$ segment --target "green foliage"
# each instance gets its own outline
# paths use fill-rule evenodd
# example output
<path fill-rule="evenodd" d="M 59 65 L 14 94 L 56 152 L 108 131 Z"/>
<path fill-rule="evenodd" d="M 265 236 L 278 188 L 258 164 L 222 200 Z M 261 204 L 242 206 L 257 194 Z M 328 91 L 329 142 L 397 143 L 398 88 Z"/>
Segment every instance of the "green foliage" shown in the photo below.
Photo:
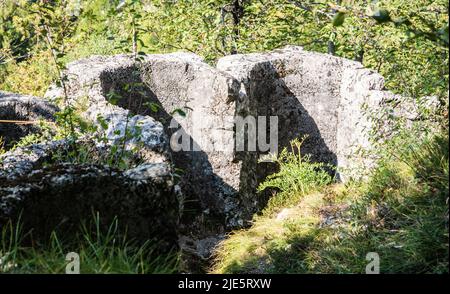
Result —
<path fill-rule="evenodd" d="M 111 145 L 106 136 L 106 131 L 108 128 L 108 124 L 101 115 L 96 119 L 100 126 L 99 128 L 94 125 L 85 121 L 74 108 L 69 107 L 55 114 L 56 122 L 52 123 L 44 121 L 40 121 L 35 132 L 23 137 L 13 145 L 12 150 L 34 144 L 38 144 L 45 143 L 50 141 L 68 139 L 71 134 L 67 117 L 71 116 L 76 140 L 74 144 L 70 144 L 53 152 L 51 158 L 44 165 L 65 163 L 105 165 L 121 169 L 126 169 L 138 165 L 141 161 L 139 155 L 140 144 L 136 144 L 131 150 L 125 149 L 125 142 L 132 139 L 139 139 L 140 131 L 139 126 L 131 127 L 127 127 L 127 131 L 122 134 L 118 133 L 120 136 L 116 143 Z M 99 142 L 105 144 L 105 147 L 98 147 Z M 72 147 L 76 144 L 76 149 Z"/>
<path fill-rule="evenodd" d="M 57 77 L 57 73 L 52 65 L 49 52 L 42 51 L 35 54 L 32 58 L 19 62 L 13 60 L 4 65 L 0 64 L 3 74 L 0 71 L 0 77 L 1 89 L 7 91 L 28 94 L 38 96 L 43 96 L 45 93 L 48 87 Z"/>
<path fill-rule="evenodd" d="M 41 120 L 39 124 L 35 125 L 36 131 L 19 139 L 13 146 L 10 150 L 13 150 L 19 147 L 30 146 L 28 145 L 43 143 L 54 138 L 61 138 L 59 134 L 62 132 L 62 129 L 58 128 L 57 125 Z"/>
<path fill-rule="evenodd" d="M 215 261 L 211 271 L 215 273 L 365 273 L 366 262 L 366 253 L 375 252 L 380 255 L 380 272 L 385 273 L 448 273 L 449 220 L 448 143 L 448 133 L 443 132 L 428 139 L 420 141 L 415 138 L 410 138 L 397 148 L 396 156 L 384 156 L 368 181 L 330 186 L 320 192 L 304 195 L 291 207 L 278 206 L 276 202 L 269 203 L 269 210 L 278 212 L 277 215 L 267 214 L 255 217 L 253 226 L 247 230 L 235 231 L 219 245 L 216 251 Z"/>
<path fill-rule="evenodd" d="M 269 50 L 291 44 L 302 45 L 305 49 L 323 52 L 361 61 L 366 66 L 380 72 L 386 79 L 387 87 L 397 93 L 404 93 L 408 96 L 417 97 L 436 94 L 444 100 L 448 92 L 448 2 L 443 0 L 435 1 L 424 0 L 416 1 L 395 0 L 391 1 L 378 1 L 374 4 L 363 1 L 340 1 L 338 5 L 325 1 L 268 0 L 254 1 L 239 1 L 240 9 L 234 8 L 231 1 L 198 1 L 128 0 L 118 9 L 120 1 L 99 0 L 93 1 L 81 0 L 77 9 L 75 1 L 67 0 L 47 1 L 53 10 L 42 14 L 51 16 L 51 21 L 47 21 L 56 42 L 64 38 L 64 46 L 56 46 L 65 56 L 60 59 L 62 63 L 93 54 L 110 54 L 128 52 L 162 53 L 178 50 L 194 52 L 213 62 L 223 55 Z M 43 53 L 46 49 L 45 32 L 39 24 L 39 18 L 32 11 L 39 1 L 30 6 L 27 1 L 2 1 L 0 50 L 2 57 L 0 63 L 0 87 L 10 91 L 42 95 L 46 88 L 58 75 L 48 65 L 52 57 Z"/>
<path fill-rule="evenodd" d="M 333 25 L 336 27 L 343 25 L 345 18 L 346 14 L 343 12 L 338 12 L 333 18 Z"/>
<path fill-rule="evenodd" d="M 55 113 L 56 122 L 55 123 L 42 120 L 36 126 L 36 131 L 19 139 L 14 145 L 12 149 L 19 147 L 22 147 L 34 144 L 44 143 L 53 140 L 69 139 L 79 138 L 84 135 L 91 134 L 97 129 L 93 125 L 87 122 L 76 113 L 73 107 L 69 107 L 59 112 Z M 74 127 L 73 137 L 71 137 L 72 132 L 70 129 L 69 117 L 71 117 L 71 121 Z"/>
<path fill-rule="evenodd" d="M 69 149 L 62 149 L 56 150 L 48 161 L 44 162 L 44 165 L 49 166 L 56 164 L 69 163 L 78 164 L 106 165 L 115 168 L 123 170 L 129 169 L 138 166 L 142 161 L 138 155 L 138 148 L 131 150 L 122 150 L 120 144 L 101 148 L 98 147 L 95 140 L 84 140 L 80 141 L 77 141 L 77 150 Z"/>
<path fill-rule="evenodd" d="M 430 187 L 442 192 L 447 193 L 442 195 L 444 199 L 448 198 L 449 184 L 449 139 L 447 135 L 443 134 L 437 134 L 432 139 L 428 139 L 417 147 L 410 148 L 407 153 L 403 155 L 405 161 L 414 172 L 416 177 L 422 181 L 428 183 Z"/>
<path fill-rule="evenodd" d="M 266 210 L 267 214 L 271 212 L 271 207 L 275 206 L 279 208 L 284 207 L 298 203 L 301 197 L 313 191 L 319 190 L 332 182 L 332 178 L 325 168 L 330 166 L 323 163 L 310 162 L 310 155 L 301 155 L 301 146 L 306 137 L 301 140 L 297 139 L 291 141 L 291 153 L 285 147 L 278 156 L 271 159 L 279 165 L 279 172 L 269 175 L 267 178 L 258 188 L 260 192 L 269 188 L 274 188 L 280 191 L 276 196 L 272 197 Z"/>
<path fill-rule="evenodd" d="M 89 224 L 81 224 L 79 232 L 74 238 L 60 239 L 56 233 L 52 233 L 48 244 L 28 246 L 24 245 L 23 239 L 29 235 L 21 229 L 20 221 L 14 225 L 10 222 L 2 228 L 0 248 L 0 273 L 64 273 L 67 262 L 65 258 L 67 253 L 76 252 L 80 257 L 80 273 L 132 273 L 139 274 L 176 273 L 178 269 L 178 252 L 172 252 L 165 254 L 156 253 L 158 246 L 157 241 L 148 241 L 143 244 L 139 244 L 127 238 L 126 234 L 120 234 L 118 228 L 118 219 L 114 220 L 107 230 L 102 230 L 99 225 L 100 219 L 97 213 Z"/>
<path fill-rule="evenodd" d="M 428 272 L 448 272 L 448 201 L 449 197 L 448 168 L 448 134 L 443 133 L 423 142 L 405 142 L 407 147 L 400 150 L 400 155 L 397 160 L 391 158 L 382 160 L 363 194 L 353 202 L 351 209 L 351 217 L 367 230 L 366 235 L 362 234 L 357 240 L 362 243 L 364 238 L 370 240 L 373 247 L 383 249 L 384 259 L 390 260 L 385 266 L 385 272 L 415 272 L 419 273 Z"/>
<path fill-rule="evenodd" d="M 209 272 L 213 273 L 254 273 L 258 274 L 267 273 L 301 273 L 305 271 L 300 269 L 300 264 L 304 263 L 304 257 L 309 244 L 314 238 L 321 218 L 313 212 L 324 203 L 320 193 L 306 195 L 298 200 L 296 205 L 289 208 L 284 208 L 278 215 L 283 217 L 273 216 L 256 216 L 252 227 L 246 230 L 234 231 L 216 247 L 213 265 Z M 296 242 L 292 242 L 291 237 L 295 237 Z M 275 207 L 280 210 L 283 207 Z M 286 253 L 282 257 L 282 252 Z"/>

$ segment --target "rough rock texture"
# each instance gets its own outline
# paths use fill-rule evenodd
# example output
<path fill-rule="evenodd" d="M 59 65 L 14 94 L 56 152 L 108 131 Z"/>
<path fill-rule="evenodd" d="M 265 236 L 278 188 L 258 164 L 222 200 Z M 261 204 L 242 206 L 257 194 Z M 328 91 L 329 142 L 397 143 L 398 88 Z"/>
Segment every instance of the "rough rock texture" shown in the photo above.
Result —
<path fill-rule="evenodd" d="M 217 234 L 219 235 L 208 236 L 208 237 L 199 239 L 195 238 L 190 238 L 186 236 L 181 236 L 179 240 L 181 250 L 182 248 L 183 256 L 181 266 L 182 269 L 185 269 L 190 272 L 204 272 L 205 268 L 207 268 L 210 263 L 210 259 L 213 254 L 215 249 L 219 242 L 226 238 L 226 234 Z"/>
<path fill-rule="evenodd" d="M 39 98 L 30 96 L 4 92 L 0 91 L 0 120 L 36 121 L 40 119 L 53 121 L 54 119 L 53 115 L 58 109 L 57 107 Z M 0 138 L 2 136 L 7 146 L 12 142 L 17 140 L 37 130 L 34 124 L 22 124 L 0 123 Z"/>
<path fill-rule="evenodd" d="M 19 179 L 19 182 L 11 181 L 4 178 L 0 178 L 3 182 L 0 188 L 0 222 L 4 223 L 9 219 L 16 219 L 20 213 L 24 230 L 33 229 L 33 236 L 38 240 L 46 240 L 53 229 L 61 230 L 66 235 L 79 229 L 80 221 L 92 220 L 93 212 L 99 212 L 102 227 L 107 228 L 112 222 L 116 215 L 119 220 L 119 225 L 123 228 L 127 227 L 128 237 L 142 241 L 154 238 L 165 242 L 164 247 L 169 248 L 175 245 L 177 241 L 178 204 L 173 192 L 170 174 L 166 172 L 168 166 L 147 164 L 139 167 L 139 171 L 131 170 L 124 172 L 117 171 L 106 167 L 69 165 L 55 166 L 38 170 Z"/>
<path fill-rule="evenodd" d="M 33 170 L 38 169 L 42 166 L 45 161 L 49 161 L 52 155 L 55 151 L 66 147 L 68 145 L 63 141 L 54 141 L 43 144 L 34 144 L 30 146 L 20 147 L 1 155 L 0 156 L 0 178 L 15 181 L 33 172 Z M 0 186 L 4 185 L 4 182 L 0 182 Z"/>
<path fill-rule="evenodd" d="M 83 104 L 85 116 L 94 122 L 99 114 L 107 119 L 109 125 L 123 121 L 123 116 L 118 118 L 116 114 L 109 115 L 109 109 L 125 114 L 129 112 L 136 115 L 149 115 L 162 122 L 168 135 L 178 137 L 182 143 L 181 134 L 191 135 L 188 143 L 193 151 L 186 150 L 178 152 L 172 148 L 172 156 L 175 166 L 180 169 L 182 174 L 180 185 L 184 195 L 193 203 L 200 204 L 200 208 L 213 214 L 234 218 L 228 222 L 240 222 L 239 214 L 235 208 L 240 204 L 237 195 L 240 183 L 239 177 L 241 166 L 241 162 L 234 162 L 233 149 L 234 136 L 232 120 L 235 114 L 234 100 L 239 96 L 239 83 L 231 77 L 202 62 L 197 55 L 182 53 L 161 55 L 148 55 L 139 63 L 129 56 L 123 55 L 108 57 L 96 56 L 69 64 L 67 70 L 69 95 L 73 104 Z M 52 89 L 47 96 L 58 96 L 58 89 Z"/>
<path fill-rule="evenodd" d="M 176 245 L 179 215 L 179 201 L 170 166 L 167 162 L 143 163 L 125 170 L 120 170 L 106 166 L 89 164 L 53 163 L 52 153 L 59 152 L 68 146 L 65 141 L 56 141 L 45 144 L 36 144 L 25 147 L 21 147 L 0 156 L 0 227 L 10 219 L 17 219 L 20 214 L 24 230 L 33 230 L 33 239 L 43 241 L 48 240 L 49 235 L 54 228 L 66 235 L 78 229 L 82 221 L 93 220 L 93 212 L 99 212 L 101 224 L 106 229 L 117 216 L 121 228 L 127 228 L 129 237 L 142 241 L 154 238 L 161 241 L 161 249 L 165 250 Z"/>
<path fill-rule="evenodd" d="M 89 113 L 95 122 L 107 128 L 101 128 L 94 134 L 78 140 L 75 144 L 81 148 L 86 148 L 91 161 L 70 161 L 66 155 L 73 151 L 72 145 L 64 140 L 49 142 L 16 148 L 0 156 L 0 227 L 10 219 L 17 219 L 20 213 L 25 231 L 33 229 L 33 238 L 44 241 L 48 239 L 48 234 L 55 228 L 67 234 L 80 227 L 80 221 L 93 220 L 93 212 L 99 212 L 101 223 L 107 228 L 116 216 L 122 228 L 127 228 L 128 235 L 132 238 L 143 241 L 154 238 L 161 241 L 160 249 L 165 250 L 177 245 L 177 238 L 182 198 L 178 186 L 174 184 L 173 172 L 168 151 L 168 139 L 161 124 L 148 116 L 128 114 L 128 110 L 104 102 L 91 105 Z M 10 114 L 17 112 L 24 116 L 29 109 L 27 119 L 43 113 L 49 120 L 55 107 L 38 98 L 18 97 L 13 94 L 2 100 L 6 106 L 0 110 Z M 135 153 L 126 171 L 104 166 L 101 160 L 111 154 L 113 147 L 124 148 Z M 97 115 L 101 115 L 101 119 L 97 119 Z"/>
<path fill-rule="evenodd" d="M 182 53 L 148 55 L 138 62 L 126 54 L 107 57 L 96 56 L 69 64 L 67 71 L 69 95 L 73 104 L 84 107 L 86 117 L 95 122 L 100 114 L 108 123 L 108 132 L 112 138 L 119 128 L 118 138 L 122 137 L 125 126 L 135 125 L 135 121 L 125 119 L 130 112 L 138 121 L 143 117 L 148 120 L 152 117 L 162 123 L 166 132 L 171 138 L 171 156 L 176 167 L 182 170 L 180 183 L 181 189 L 188 200 L 199 201 L 202 210 L 225 220 L 225 224 L 231 226 L 242 225 L 244 220 L 249 218 L 266 199 L 255 195 L 257 184 L 276 169 L 269 163 L 257 163 L 263 151 L 247 152 L 235 152 L 236 129 L 232 120 L 237 116 L 278 116 L 278 150 L 289 146 L 289 141 L 304 135 L 309 136 L 303 147 L 303 152 L 311 154 L 313 160 L 329 163 L 338 167 L 338 175 L 343 181 L 352 176 L 350 172 L 358 164 L 370 164 L 370 160 L 355 156 L 360 148 L 370 148 L 367 132 L 372 123 L 365 117 L 364 106 L 379 110 L 385 101 L 395 99 L 395 95 L 383 90 L 384 80 L 380 75 L 363 67 L 360 63 L 324 54 L 307 52 L 300 47 L 287 47 L 273 52 L 226 56 L 219 60 L 216 69 L 208 65 L 194 54 Z M 176 150 L 175 142 L 182 142 L 182 133 L 190 136 L 188 143 L 192 151 Z M 51 89 L 47 96 L 57 96 L 58 89 Z M 152 139 L 155 145 L 162 143 Z"/>
<path fill-rule="evenodd" d="M 389 99 L 394 95 L 383 90 L 384 80 L 379 74 L 363 67 L 360 63 L 324 54 L 303 51 L 301 47 L 287 47 L 273 52 L 226 56 L 219 60 L 217 68 L 229 73 L 242 83 L 243 102 L 239 107 L 238 111 L 246 114 L 279 116 L 279 148 L 288 147 L 290 140 L 305 135 L 309 136 L 303 146 L 302 152 L 312 154 L 312 160 L 330 163 L 338 167 L 338 175 L 343 179 L 348 177 L 347 171 L 353 164 L 350 157 L 355 155 L 356 149 L 369 147 L 367 132 L 370 123 L 364 115 L 363 104 L 374 110 L 379 109 L 383 100 Z M 263 168 L 254 174 L 266 174 L 271 171 Z"/>

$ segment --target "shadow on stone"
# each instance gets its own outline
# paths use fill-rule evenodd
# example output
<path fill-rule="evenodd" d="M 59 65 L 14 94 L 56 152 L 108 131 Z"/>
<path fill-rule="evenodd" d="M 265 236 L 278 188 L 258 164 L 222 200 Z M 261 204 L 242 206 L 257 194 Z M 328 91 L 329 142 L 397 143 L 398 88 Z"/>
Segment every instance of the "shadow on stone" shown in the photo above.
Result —
<path fill-rule="evenodd" d="M 30 96 L 4 92 L 0 92 L 0 120 L 34 121 L 37 120 L 42 119 L 50 121 L 54 121 L 54 114 L 58 111 L 57 107 L 39 98 Z M 3 139 L 7 148 L 12 147 L 11 145 L 18 141 L 21 138 L 29 134 L 36 132 L 38 129 L 35 124 L 0 123 L 0 135 Z"/>
<path fill-rule="evenodd" d="M 248 74 L 248 81 L 244 83 L 247 101 L 236 107 L 236 115 L 244 117 L 250 115 L 255 117 L 260 116 L 266 117 L 266 125 L 269 126 L 269 116 L 278 116 L 278 152 L 287 147 L 291 151 L 290 141 L 308 135 L 302 147 L 303 155 L 310 154 L 313 162 L 321 162 L 335 166 L 337 165 L 337 156 L 327 145 L 313 117 L 309 114 L 307 109 L 302 105 L 301 101 L 286 84 L 278 69 L 270 62 L 265 62 L 256 65 Z M 265 206 L 271 195 L 272 191 L 257 194 L 255 188 L 269 175 L 279 170 L 274 163 L 262 162 L 255 164 L 261 156 L 268 152 L 239 152 L 237 158 L 243 161 L 241 172 L 241 186 L 240 191 L 247 203 L 246 207 L 253 207 L 253 211 L 249 210 L 247 215 L 257 212 Z M 252 180 L 254 184 L 250 185 L 243 178 Z M 269 138 L 269 128 L 265 137 Z M 334 174 L 334 170 L 329 169 L 330 173 Z"/>
<path fill-rule="evenodd" d="M 180 151 L 176 152 L 172 150 L 170 156 L 174 165 L 174 172 L 184 197 L 184 205 L 182 223 L 188 225 L 190 230 L 197 228 L 199 233 L 205 236 L 225 232 L 227 228 L 224 198 L 223 194 L 236 195 L 238 191 L 223 181 L 223 179 L 214 172 L 207 153 L 203 151 L 190 135 L 190 143 L 191 149 L 200 151 Z M 156 95 L 149 85 L 149 81 L 144 79 L 140 69 L 136 67 L 132 74 L 122 75 L 119 70 L 112 74 L 105 72 L 100 75 L 102 91 L 107 97 L 109 93 L 115 93 L 119 99 L 116 104 L 125 109 L 130 110 L 131 114 L 148 115 L 154 118 L 163 124 L 166 134 L 170 139 L 175 132 L 187 133 L 178 121 L 179 114 L 166 112 L 167 106 L 161 98 Z M 179 127 L 171 129 L 170 124 L 175 120 Z M 126 68 L 128 74 L 130 69 Z"/>

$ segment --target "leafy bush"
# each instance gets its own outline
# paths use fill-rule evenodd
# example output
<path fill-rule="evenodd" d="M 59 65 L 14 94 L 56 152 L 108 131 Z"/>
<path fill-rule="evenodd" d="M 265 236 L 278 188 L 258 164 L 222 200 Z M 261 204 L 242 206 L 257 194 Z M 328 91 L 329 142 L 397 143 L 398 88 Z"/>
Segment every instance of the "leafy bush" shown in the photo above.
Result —
<path fill-rule="evenodd" d="M 327 170 L 333 167 L 324 163 L 310 162 L 310 154 L 304 155 L 301 154 L 301 145 L 307 137 L 304 137 L 302 140 L 296 139 L 290 142 L 291 148 L 291 153 L 285 148 L 276 156 L 271 159 L 279 165 L 279 171 L 269 176 L 258 188 L 260 192 L 269 188 L 274 188 L 280 192 L 271 198 L 268 208 L 265 210 L 268 214 L 272 207 L 284 207 L 298 203 L 301 197 L 313 191 L 318 190 L 331 183 L 333 179 Z"/>
<path fill-rule="evenodd" d="M 414 97 L 437 95 L 444 101 L 448 91 L 448 2 L 443 0 L 406 2 L 402 0 L 378 1 L 369 4 L 363 1 L 343 1 L 338 5 L 325 1 L 275 1 L 271 0 L 253 1 L 240 1 L 241 8 L 233 9 L 230 1 L 200 1 L 128 0 L 118 10 L 119 0 L 80 1 L 78 9 L 73 9 L 68 0 L 51 1 L 51 8 L 56 19 L 64 21 L 54 22 L 52 28 L 55 33 L 63 32 L 65 37 L 64 62 L 95 54 L 110 54 L 130 51 L 135 42 L 138 51 L 149 53 L 163 53 L 181 50 L 197 53 L 211 62 L 231 53 L 244 53 L 270 50 L 287 45 L 301 45 L 307 50 L 330 53 L 339 56 L 361 61 L 365 66 L 378 71 L 386 78 L 388 89 Z M 0 87 L 14 92 L 42 95 L 51 80 L 57 76 L 48 66 L 50 60 L 45 48 L 43 35 L 35 30 L 38 20 L 29 8 L 45 1 L 36 1 L 32 6 L 26 0 L 1 2 L 0 26 L 0 65 Z M 375 16 L 387 12 L 389 17 L 384 22 Z M 132 27 L 140 35 L 133 41 Z M 338 15 L 343 22 L 337 23 L 333 21 Z M 63 27 L 71 29 L 65 33 Z M 133 15 L 139 16 L 132 21 Z"/>

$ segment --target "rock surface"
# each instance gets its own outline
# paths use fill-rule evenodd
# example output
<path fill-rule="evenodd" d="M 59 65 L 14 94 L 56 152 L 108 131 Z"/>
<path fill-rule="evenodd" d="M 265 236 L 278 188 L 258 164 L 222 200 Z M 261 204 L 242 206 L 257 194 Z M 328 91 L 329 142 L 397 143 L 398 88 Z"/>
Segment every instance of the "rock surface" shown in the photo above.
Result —
<path fill-rule="evenodd" d="M 24 230 L 33 230 L 33 237 L 37 240 L 46 240 L 53 229 L 64 232 L 65 235 L 78 229 L 82 221 L 93 220 L 93 213 L 98 211 L 102 227 L 106 229 L 117 216 L 121 229 L 127 228 L 128 236 L 139 241 L 155 238 L 161 241 L 161 248 L 169 249 L 177 244 L 178 223 L 180 211 L 180 201 L 176 186 L 173 181 L 172 172 L 169 162 L 146 162 L 141 157 L 137 162 L 144 162 L 124 170 L 102 165 L 86 163 L 60 163 L 54 161 L 53 154 L 69 147 L 65 141 L 56 141 L 45 144 L 35 144 L 30 146 L 17 148 L 0 156 L 0 227 L 10 219 L 16 219 L 20 216 Z"/>
<path fill-rule="evenodd" d="M 58 112 L 58 107 L 46 101 L 36 97 L 5 92 L 0 91 L 0 120 L 32 121 L 36 121 L 40 119 L 50 121 L 54 121 L 54 115 L 57 110 Z M 0 135 L 4 140 L 7 147 L 10 143 L 36 131 L 36 124 L 22 124 L 0 123 Z"/>
<path fill-rule="evenodd" d="M 79 229 L 82 221 L 93 221 L 93 213 L 98 212 L 102 226 L 107 230 L 117 216 L 120 228 L 127 231 L 129 237 L 143 242 L 154 238 L 161 242 L 159 249 L 166 250 L 177 245 L 182 196 L 174 182 L 173 173 L 167 147 L 167 138 L 161 124 L 149 116 L 129 115 L 126 110 L 106 103 L 101 111 L 102 121 L 108 125 L 94 134 L 78 139 L 74 144 L 79 147 L 78 153 L 85 152 L 74 160 L 70 155 L 74 146 L 65 140 L 53 141 L 15 148 L 0 156 L 0 227 L 11 219 L 15 220 L 20 216 L 24 231 L 32 230 L 34 240 L 46 241 L 52 230 L 56 229 L 66 235 Z M 123 148 L 133 152 L 127 168 L 123 169 L 107 166 L 101 158 L 106 158 L 112 154 L 114 147 Z M 14 102 L 21 105 L 29 100 L 16 96 Z M 127 137 L 123 135 L 128 128 Z"/>
<path fill-rule="evenodd" d="M 101 227 L 107 230 L 116 216 L 123 233 L 127 228 L 127 235 L 132 239 L 144 242 L 149 239 L 155 239 L 161 242 L 161 249 L 167 250 L 177 244 L 178 210 L 178 202 L 173 191 L 174 187 L 169 169 L 166 164 L 146 164 L 130 170 L 120 171 L 104 166 L 64 164 L 38 169 L 16 180 L 0 176 L 0 224 L 4 224 L 10 219 L 17 219 L 19 215 L 25 232 L 32 229 L 34 240 L 46 241 L 51 233 L 55 229 L 66 237 L 78 230 L 82 221 L 94 220 L 93 215 L 98 212 Z"/>
<path fill-rule="evenodd" d="M 373 112 L 381 108 L 387 100 L 396 99 L 396 95 L 384 90 L 384 80 L 379 74 L 363 67 L 360 63 L 324 54 L 304 51 L 301 47 L 290 46 L 283 49 L 262 53 L 232 55 L 220 58 L 216 69 L 204 63 L 200 57 L 189 53 L 180 53 L 147 55 L 138 61 L 126 55 L 104 57 L 96 56 L 70 63 L 67 70 L 69 95 L 73 105 L 82 105 L 86 117 L 95 122 L 101 116 L 107 118 L 109 135 L 115 133 L 119 125 L 136 124 L 125 117 L 131 113 L 136 118 L 149 116 L 161 122 L 170 140 L 170 152 L 175 166 L 182 170 L 180 186 L 187 199 L 199 202 L 203 211 L 224 220 L 224 226 L 241 226 L 264 203 L 265 197 L 255 195 L 258 184 L 276 168 L 269 163 L 259 162 L 260 157 L 266 152 L 260 150 L 240 152 L 235 149 L 236 131 L 235 118 L 278 116 L 278 150 L 289 146 L 290 140 L 309 135 L 303 146 L 303 152 L 311 154 L 313 160 L 332 164 L 338 168 L 337 176 L 343 181 L 353 176 L 356 165 L 370 165 L 371 159 L 356 156 L 359 149 L 370 149 L 367 131 L 373 125 L 364 112 L 368 106 Z M 185 142 L 189 149 L 179 150 L 179 142 Z M 52 89 L 48 94 L 54 96 L 58 89 Z M 162 142 L 149 139 L 156 146 Z M 183 141 L 183 134 L 188 135 L 188 139 Z M 119 139 L 124 134 L 120 131 Z"/>
<path fill-rule="evenodd" d="M 303 146 L 303 153 L 311 154 L 313 160 L 332 164 L 340 168 L 339 177 L 346 178 L 345 169 L 352 166 L 348 160 L 348 156 L 353 155 L 358 146 L 367 147 L 368 136 L 364 132 L 364 128 L 369 124 L 363 113 L 362 105 L 369 103 L 372 108 L 379 108 L 381 99 L 390 94 L 383 91 L 384 81 L 380 75 L 363 67 L 360 63 L 329 55 L 304 51 L 301 47 L 289 47 L 271 52 L 226 56 L 218 61 L 218 69 L 228 72 L 242 83 L 244 100 L 238 112 L 246 114 L 268 116 L 278 116 L 279 126 L 279 149 L 287 147 L 292 139 L 309 135 Z M 256 174 L 263 174 L 268 172 L 263 169 Z"/>
<path fill-rule="evenodd" d="M 234 102 L 239 94 L 239 83 L 231 77 L 206 64 L 197 55 L 182 53 L 161 55 L 149 55 L 139 62 L 129 56 L 123 55 L 107 57 L 96 56 L 69 64 L 67 69 L 69 96 L 73 105 L 82 104 L 85 108 L 84 115 L 94 123 L 99 115 L 107 119 L 108 126 L 124 121 L 124 117 L 116 114 L 110 116 L 108 108 L 116 112 L 133 114 L 137 117 L 148 115 L 162 122 L 168 135 L 182 141 L 181 135 L 189 135 L 186 150 L 172 150 L 171 156 L 176 167 L 181 170 L 182 176 L 180 182 L 181 190 L 190 203 L 200 203 L 199 208 L 208 211 L 229 223 L 236 223 L 240 221 L 239 211 L 235 209 L 239 204 L 238 191 L 242 182 L 239 176 L 242 163 L 234 161 L 233 141 L 234 137 L 232 120 L 235 114 Z M 57 95 L 57 88 L 48 93 L 48 97 Z M 172 140 L 172 147 L 177 144 L 177 140 Z"/>

